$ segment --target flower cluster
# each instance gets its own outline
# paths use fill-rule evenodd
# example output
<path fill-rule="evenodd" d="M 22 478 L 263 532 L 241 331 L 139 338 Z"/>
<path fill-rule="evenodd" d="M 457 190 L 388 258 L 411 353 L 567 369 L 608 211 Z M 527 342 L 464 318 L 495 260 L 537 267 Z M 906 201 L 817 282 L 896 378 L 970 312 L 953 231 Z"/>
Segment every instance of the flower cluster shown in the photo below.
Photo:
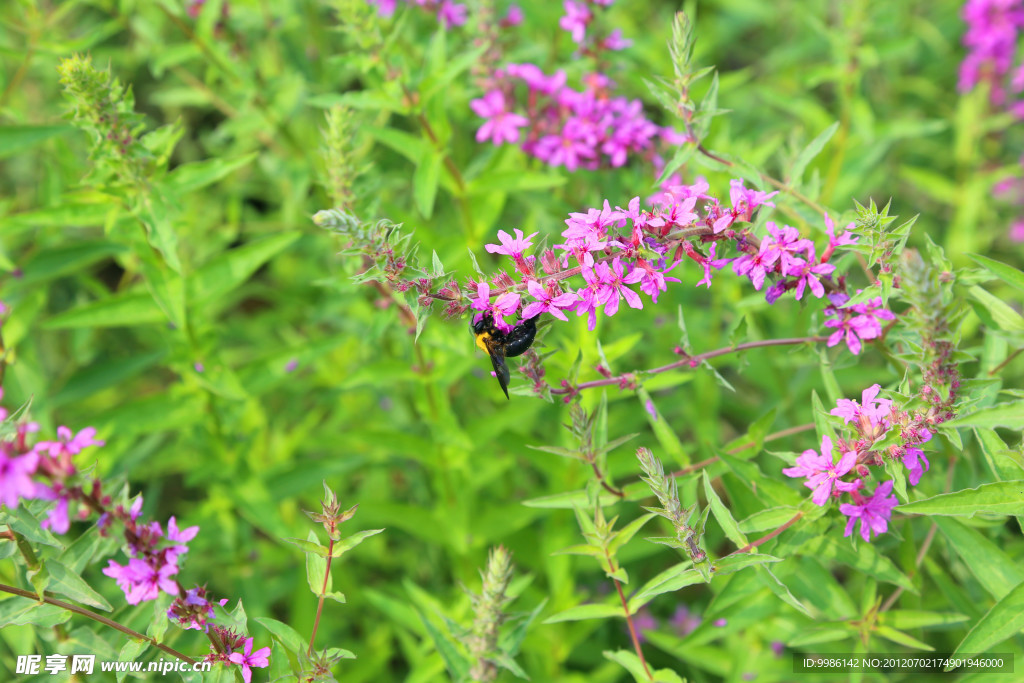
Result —
<path fill-rule="evenodd" d="M 615 0 L 565 0 L 563 6 L 565 13 L 559 22 L 559 26 L 570 34 L 573 42 L 579 46 L 582 51 L 595 55 L 605 50 L 621 50 L 631 45 L 631 41 L 623 39 L 621 29 L 614 29 L 605 35 L 601 35 L 592 29 L 597 17 L 596 7 L 609 7 Z"/>
<path fill-rule="evenodd" d="M 614 82 L 599 72 L 586 76 L 582 91 L 568 87 L 566 73 L 560 70 L 549 76 L 533 63 L 507 64 L 495 72 L 490 80 L 491 86 L 483 97 L 470 102 L 472 110 L 485 121 L 476 134 L 477 142 L 491 141 L 494 145 L 518 144 L 524 152 L 552 166 L 563 166 L 570 170 L 623 166 L 633 155 L 644 156 L 658 168 L 662 164 L 657 149 L 658 142 L 674 146 L 688 139 L 670 128 L 660 127 L 646 118 L 641 101 L 614 95 Z"/>
<path fill-rule="evenodd" d="M 429 12 L 434 13 L 438 21 L 448 28 L 455 26 L 461 26 L 465 24 L 467 19 L 467 5 L 453 2 L 449 0 L 402 0 L 407 4 L 419 7 Z M 396 10 L 399 0 L 367 0 L 369 4 L 376 6 L 381 16 L 390 17 Z"/>
<path fill-rule="evenodd" d="M 1019 119 L 1024 119 L 1024 62 L 1016 63 L 1019 39 L 1024 28 L 1024 0 L 967 0 L 962 9 L 962 17 L 969 28 L 961 40 L 968 51 L 960 67 L 958 87 L 961 93 L 969 92 L 983 82 L 988 86 L 990 101 L 995 107 L 1008 111 Z M 1017 175 L 997 182 L 992 193 L 998 198 L 1007 199 L 1016 206 L 1024 206 L 1024 158 L 1021 158 Z M 1024 219 L 1019 218 L 1010 225 L 1009 237 L 1016 242 L 1024 242 Z"/>
<path fill-rule="evenodd" d="M 100 512 L 97 525 L 102 535 L 108 536 L 117 522 L 122 528 L 129 558 L 125 565 L 109 559 L 103 574 L 114 579 L 125 594 L 127 603 L 134 605 L 157 598 L 161 592 L 177 597 L 168 610 L 168 618 L 187 629 L 198 629 L 208 633 L 215 614 L 204 587 L 197 587 L 185 592 L 175 578 L 179 571 L 179 560 L 188 550 L 187 543 L 196 537 L 200 527 L 179 528 L 175 517 L 169 518 L 165 530 L 159 522 L 140 520 L 143 502 L 141 495 L 126 509 L 124 505 L 114 505 L 110 496 L 105 494 L 100 480 L 87 478 L 77 470 L 72 458 L 87 448 L 105 444 L 96 438 L 96 429 L 88 427 L 76 433 L 64 426 L 58 427 L 56 440 L 43 440 L 30 444 L 29 435 L 40 431 L 37 423 L 22 419 L 11 419 L 7 410 L 0 406 L 0 419 L 8 430 L 0 441 L 0 504 L 12 510 L 25 501 L 38 499 L 54 502 L 40 526 L 62 535 L 70 529 L 71 514 L 80 519 L 88 518 L 90 511 Z M 241 639 L 235 649 L 228 649 L 221 658 L 226 664 L 241 664 L 246 681 L 252 676 L 249 667 L 267 666 L 268 648 L 251 654 L 251 638 L 243 649 Z"/>
<path fill-rule="evenodd" d="M 970 92 L 982 81 L 988 85 L 991 102 L 1000 107 L 1004 107 L 1020 118 L 1024 118 L 1024 99 L 1008 102 L 1009 94 L 1017 96 L 1024 90 L 1024 63 L 1015 65 L 1019 36 L 1024 26 L 1024 0 L 967 0 L 962 9 L 962 18 L 969 27 L 962 40 L 968 52 L 961 64 L 958 87 L 961 92 Z"/>
<path fill-rule="evenodd" d="M 866 493 L 864 480 L 871 472 L 870 467 L 884 467 L 886 459 L 900 461 L 907 470 L 909 483 L 916 486 L 931 464 L 920 447 L 932 438 L 931 422 L 925 413 L 911 414 L 895 407 L 891 399 L 878 398 L 881 387 L 876 384 L 863 391 L 860 403 L 854 400 L 840 399 L 830 414 L 842 419 L 848 433 L 834 444 L 829 436 L 822 436 L 820 451 L 806 450 L 796 460 L 796 466 L 782 470 L 787 476 L 806 479 L 804 485 L 812 490 L 812 501 L 820 506 L 846 493 L 851 501 L 840 504 L 840 512 L 848 517 L 844 535 L 849 537 L 860 520 L 860 534 L 865 541 L 887 531 L 891 510 L 899 503 L 892 493 L 893 481 L 888 480 L 878 484 L 870 495 Z"/>
<path fill-rule="evenodd" d="M 0 441 L 0 503 L 10 509 L 16 508 L 21 500 L 43 499 L 56 502 L 42 523 L 42 527 L 60 534 L 66 533 L 70 526 L 70 512 L 73 502 L 82 498 L 82 489 L 75 482 L 76 468 L 71 458 L 87 447 L 104 445 L 103 441 L 95 439 L 96 429 L 87 427 L 76 434 L 63 425 L 57 429 L 57 441 L 39 441 L 29 446 L 28 435 L 39 431 L 39 425 L 35 422 L 20 420 L 13 425 L 13 433 Z M 0 407 L 0 421 L 6 421 L 10 415 L 5 408 Z M 88 510 L 82 509 L 78 514 L 83 517 L 88 515 Z M 0 399 L 4 395 L 0 388 Z"/>
<path fill-rule="evenodd" d="M 264 647 L 253 652 L 253 638 L 238 633 L 232 630 L 214 627 L 225 649 L 223 652 L 215 651 L 205 657 L 204 661 L 228 664 L 236 664 L 241 666 L 244 683 L 251 683 L 252 675 L 252 668 L 264 668 L 269 666 L 270 647 Z"/>
<path fill-rule="evenodd" d="M 119 587 L 124 591 L 129 605 L 158 598 L 160 591 L 176 596 L 182 593 L 176 580 L 171 578 L 179 572 L 178 559 L 189 549 L 184 544 L 193 539 L 200 529 L 196 526 L 179 529 L 175 517 L 169 518 L 166 535 L 159 522 L 139 523 L 143 497 L 139 496 L 128 510 L 119 505 L 113 511 L 102 514 L 98 523 L 101 533 L 107 534 L 113 520 L 121 521 L 131 557 L 126 565 L 121 565 L 113 560 L 108 560 L 108 567 L 103 570 L 104 574 L 115 579 Z"/>
<path fill-rule="evenodd" d="M 881 336 L 880 321 L 894 318 L 877 300 L 845 307 L 848 296 L 839 289 L 840 283 L 833 279 L 834 266 L 826 262 L 838 247 L 857 242 L 845 231 L 837 237 L 831 219 L 825 217 L 831 240 L 819 260 L 812 240 L 802 238 L 796 228 L 766 223 L 768 234 L 758 239 L 747 229 L 737 230 L 736 224 L 750 220 L 758 206 L 772 206 L 771 194 L 745 188 L 741 180 L 734 180 L 728 208 L 707 193 L 707 182 L 672 187 L 657 208 L 642 210 L 637 196 L 625 207 L 612 208 L 608 202 L 585 213 L 571 213 L 562 234 L 564 241 L 537 257 L 526 254 L 536 233 L 525 235 L 517 229 L 514 237 L 499 230 L 499 244 L 486 245 L 487 251 L 509 257 L 519 280 L 503 271 L 489 282 L 470 281 L 469 288 L 476 295 L 469 306 L 476 312 L 474 322 L 487 314 L 506 333 L 513 326 L 505 319 L 517 313 L 525 319 L 545 313 L 564 321 L 568 311 L 588 318 L 588 329 L 595 329 L 598 313 L 613 317 L 623 304 L 638 309 L 643 307 L 642 292 L 656 304 L 660 293 L 667 290 L 667 283 L 680 281 L 668 274 L 681 263 L 684 256 L 699 264 L 703 276 L 697 284 L 710 287 L 714 272 L 731 263 L 734 273 L 748 278 L 757 290 L 763 289 L 769 278 L 774 282 L 766 290 L 766 301 L 773 303 L 789 290 L 800 300 L 807 292 L 820 299 L 830 292 L 827 326 L 837 328 L 830 345 L 845 339 L 852 353 L 860 353 L 861 341 Z M 733 245 L 740 254 L 730 258 L 717 258 L 718 245 Z M 568 278 L 575 275 L 582 277 L 582 286 L 575 289 L 566 285 Z M 457 289 L 449 286 L 446 292 L 455 293 Z M 707 244 L 706 254 L 698 248 Z"/>

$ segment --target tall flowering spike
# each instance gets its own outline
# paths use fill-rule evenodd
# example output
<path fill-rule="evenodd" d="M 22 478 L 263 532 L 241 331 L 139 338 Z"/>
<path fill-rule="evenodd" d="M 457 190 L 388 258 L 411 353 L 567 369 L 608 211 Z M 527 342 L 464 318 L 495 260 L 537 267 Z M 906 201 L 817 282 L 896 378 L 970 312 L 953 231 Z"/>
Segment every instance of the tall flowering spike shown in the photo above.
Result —
<path fill-rule="evenodd" d="M 473 681 L 492 681 L 497 677 L 498 669 L 495 654 L 501 654 L 498 643 L 499 628 L 506 618 L 503 610 L 509 599 L 506 594 L 512 575 L 511 555 L 504 547 L 499 546 L 492 549 L 489 555 L 486 570 L 482 572 L 483 582 L 481 594 L 472 596 L 475 616 L 471 631 L 466 643 L 473 661 L 470 676 Z"/>
<path fill-rule="evenodd" d="M 706 554 L 700 546 L 701 534 L 687 523 L 693 509 L 683 507 L 680 501 L 675 477 L 666 475 L 661 463 L 648 448 L 638 448 L 636 454 L 644 473 L 641 477 L 658 499 L 662 508 L 644 508 L 670 521 L 676 532 L 676 537 L 670 545 L 685 551 L 694 564 L 702 565 L 707 559 Z"/>
<path fill-rule="evenodd" d="M 850 536 L 857 521 L 860 520 L 860 533 L 865 542 L 871 541 L 871 534 L 878 535 L 886 532 L 893 508 L 898 504 L 898 500 L 891 493 L 893 486 L 893 481 L 886 481 L 879 485 L 875 491 L 869 498 L 854 493 L 855 504 L 840 504 L 840 511 L 849 517 L 843 536 Z"/>

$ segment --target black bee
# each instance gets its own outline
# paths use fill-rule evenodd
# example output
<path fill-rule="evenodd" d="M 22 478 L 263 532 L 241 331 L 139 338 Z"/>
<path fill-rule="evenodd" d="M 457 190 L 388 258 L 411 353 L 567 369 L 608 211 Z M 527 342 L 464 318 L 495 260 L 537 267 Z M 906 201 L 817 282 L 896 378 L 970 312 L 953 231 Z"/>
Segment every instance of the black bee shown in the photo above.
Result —
<path fill-rule="evenodd" d="M 485 313 L 481 320 L 471 324 L 471 330 L 474 334 L 476 345 L 490 357 L 495 374 L 505 395 L 509 399 L 507 387 L 510 380 L 510 373 L 504 358 L 519 356 L 529 349 L 536 336 L 536 327 L 535 318 L 526 319 L 513 328 L 510 332 L 506 333 L 498 329 L 489 313 Z"/>

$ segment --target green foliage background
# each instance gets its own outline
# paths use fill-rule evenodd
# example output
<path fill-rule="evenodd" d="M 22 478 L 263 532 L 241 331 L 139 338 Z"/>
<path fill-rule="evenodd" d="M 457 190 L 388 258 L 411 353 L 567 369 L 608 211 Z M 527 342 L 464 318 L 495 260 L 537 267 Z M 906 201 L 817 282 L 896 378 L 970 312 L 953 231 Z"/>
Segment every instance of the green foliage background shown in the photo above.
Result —
<path fill-rule="evenodd" d="M 590 469 L 528 446 L 570 446 L 567 406 L 521 396 L 503 400 L 462 321 L 430 319 L 416 345 L 396 309 L 369 287 L 348 282 L 361 264 L 335 255 L 345 245 L 309 220 L 315 211 L 329 207 L 324 152 L 325 108 L 344 102 L 354 108 L 355 209 L 366 220 L 384 216 L 415 230 L 424 256 L 435 250 L 447 270 L 470 275 L 469 248 L 489 273 L 500 263 L 482 250 L 500 227 L 556 238 L 568 213 L 653 192 L 651 168 L 572 173 L 544 167 L 513 149 L 476 144 L 469 31 L 439 32 L 433 17 L 410 8 L 385 21 L 357 0 L 237 1 L 224 22 L 215 8 L 192 21 L 175 1 L 17 1 L 0 8 L 0 117 L 0 296 L 11 308 L 2 339 L 14 359 L 3 380 L 5 406 L 27 402 L 44 432 L 95 425 L 108 445 L 90 454 L 103 478 L 125 478 L 145 496 L 146 515 L 201 527 L 178 578 L 207 585 L 213 595 L 242 599 L 249 616 L 272 616 L 308 635 L 317 607 L 307 588 L 301 553 L 280 539 L 306 536 L 324 479 L 359 511 L 348 530 L 387 527 L 335 565 L 335 584 L 349 603 L 328 604 L 317 641 L 357 653 L 338 669 L 342 681 L 442 680 L 445 667 L 416 612 L 436 607 L 465 621 L 471 607 L 459 584 L 476 589 L 488 547 L 506 544 L 518 568 L 517 609 L 531 610 L 547 597 L 544 617 L 605 594 L 609 586 L 590 558 L 552 554 L 580 540 L 572 509 L 524 505 L 523 501 L 580 490 Z M 1010 213 L 990 200 L 991 183 L 1013 173 L 1021 141 L 981 93 L 955 94 L 962 25 L 956 2 L 723 2 L 699 3 L 696 63 L 719 67 L 722 115 L 713 121 L 708 146 L 765 169 L 849 221 L 854 200 L 892 201 L 892 214 L 919 215 L 911 245 L 931 237 L 959 267 L 971 251 L 1020 265 L 1019 249 L 1006 238 Z M 734 392 L 706 372 L 666 373 L 644 383 L 660 417 L 645 412 L 646 396 L 612 390 L 607 393 L 606 438 L 640 434 L 608 458 L 611 476 L 623 484 L 637 476 L 634 446 L 649 446 L 671 469 L 714 456 L 757 424 L 761 434 L 813 421 L 811 391 L 828 403 L 901 378 L 880 354 L 827 353 L 824 373 L 814 352 L 760 349 L 714 363 Z M 816 625 L 749 577 L 661 596 L 650 608 L 663 621 L 681 604 L 706 619 L 685 641 L 665 627 L 646 646 L 651 661 L 699 681 L 731 680 L 755 670 L 759 681 L 791 680 L 791 660 L 772 656 L 769 644 L 854 618 L 871 604 L 876 586 L 859 571 L 795 552 L 775 572 L 822 616 Z M 695 352 L 749 339 L 803 336 L 821 328 L 820 307 L 786 300 L 771 309 L 745 282 L 723 271 L 710 291 L 695 288 L 696 268 L 686 263 L 674 273 L 684 281 L 642 311 L 624 310 L 589 333 L 583 318 L 553 326 L 543 339 L 549 380 L 558 385 L 581 353 L 581 379 L 594 379 L 601 352 L 616 373 L 672 363 L 680 309 Z M 131 89 L 145 127 L 158 232 L 175 243 L 180 275 L 158 258 L 139 221 L 89 158 L 90 138 L 68 122 L 56 65 L 74 53 L 85 53 Z M 877 544 L 914 583 L 898 603 L 905 609 L 977 617 L 988 607 L 982 581 L 942 533 L 919 572 L 913 562 L 926 528 L 902 520 Z M 623 681 L 627 673 L 600 653 L 629 647 L 621 619 L 533 625 L 518 660 L 535 681 Z M 644 98 L 654 119 L 672 126 L 642 81 L 672 74 L 666 46 L 675 3 L 620 3 L 608 15 L 633 43 L 610 72 L 626 95 Z M 507 61 L 568 64 L 572 46 L 557 25 L 561 4 L 526 1 L 524 27 Z M 988 481 L 970 441 L 962 454 L 939 449 L 920 488 L 929 495 Z M 636 539 L 621 554 L 634 588 L 677 560 L 671 550 Z M 13 625 L 1 633 L 0 668 L 12 667 L 15 654 L 51 650 L 45 630 Z M 746 487 L 720 464 L 709 469 L 737 520 L 761 509 Z M 822 239 L 820 216 L 784 192 L 772 217 Z M 1022 557 L 1019 528 L 973 520 L 971 533 L 993 540 L 1010 557 Z M 939 629 L 900 625 L 939 651 L 952 651 L 965 633 L 952 616 Z M 800 149 L 838 119 L 839 131 L 799 178 L 785 177 Z M 1007 342 L 975 335 L 982 318 L 969 314 L 964 345 L 994 359 Z M 713 194 L 726 195 L 730 174 L 692 160 L 683 177 L 708 176 Z M 144 631 L 152 610 L 119 608 L 114 617 Z M 778 481 L 782 459 L 750 452 L 765 478 Z M 95 568 L 90 582 L 117 605 L 119 590 Z M 813 431 L 781 441 L 786 452 L 815 447 Z M 444 149 L 466 178 L 464 188 L 436 161 Z M 707 548 L 731 552 L 717 527 L 708 526 Z M 1002 369 L 1003 383 L 1020 387 L 1020 360 Z M 203 641 L 188 632 L 174 646 L 205 652 Z M 696 501 L 695 478 L 682 486 L 685 504 Z M 624 521 L 641 514 L 633 501 L 620 506 Z M 830 651 L 848 651 L 856 639 L 828 643 Z M 582 401 L 592 411 L 603 395 L 590 391 Z M 414 113 L 399 84 L 420 96 Z M 969 377 L 996 365 L 966 364 Z M 416 119 L 417 111 L 430 123 L 435 143 Z M 805 490 L 790 482 L 794 506 Z M 253 625 L 258 647 L 270 637 Z"/>

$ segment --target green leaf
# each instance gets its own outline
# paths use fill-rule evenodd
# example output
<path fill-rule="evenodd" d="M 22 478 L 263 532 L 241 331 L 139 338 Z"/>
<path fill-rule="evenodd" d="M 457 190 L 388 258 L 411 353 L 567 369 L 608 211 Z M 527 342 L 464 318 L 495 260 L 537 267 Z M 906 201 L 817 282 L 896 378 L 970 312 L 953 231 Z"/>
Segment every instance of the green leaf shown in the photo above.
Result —
<path fill-rule="evenodd" d="M 306 550 L 306 572 L 308 585 L 315 596 L 327 595 L 332 589 L 332 576 L 327 572 L 326 553 L 326 548 L 323 552 Z M 307 537 L 308 543 L 320 548 L 316 535 L 312 530 Z"/>
<path fill-rule="evenodd" d="M 8 125 L 0 126 L 0 158 L 8 157 L 30 148 L 52 137 L 65 134 L 75 129 L 72 125 L 60 124 L 58 125 L 42 125 L 38 126 L 26 125 Z"/>
<path fill-rule="evenodd" d="M 522 504 L 528 507 L 539 508 L 570 509 L 579 506 L 589 506 L 588 494 L 586 490 L 579 490 L 555 494 L 523 501 Z M 619 501 L 618 497 L 602 489 L 598 499 L 600 505 L 606 506 Z"/>
<path fill-rule="evenodd" d="M 957 647 L 953 657 L 963 654 L 985 653 L 995 646 L 1019 633 L 1024 627 L 1024 582 L 1021 582 L 1004 596 L 980 619 L 974 625 Z"/>
<path fill-rule="evenodd" d="M 343 554 L 361 543 L 365 539 L 383 532 L 386 529 L 379 529 L 365 530 L 344 538 L 335 543 L 332 552 L 332 557 L 339 557 Z"/>
<path fill-rule="evenodd" d="M 107 241 L 89 241 L 62 246 L 42 249 L 31 256 L 22 266 L 22 277 L 14 280 L 10 284 L 17 287 L 37 284 L 52 279 L 71 274 L 84 269 L 96 262 L 128 251 L 124 246 Z"/>
<path fill-rule="evenodd" d="M 258 156 L 258 152 L 254 152 L 232 159 L 227 159 L 216 157 L 201 161 L 186 163 L 175 168 L 167 177 L 165 183 L 166 188 L 176 194 L 182 195 L 210 185 L 220 180 L 236 170 L 252 163 Z"/>
<path fill-rule="evenodd" d="M 775 576 L 766 565 L 755 566 L 755 570 L 764 585 L 781 600 L 806 616 L 813 619 L 815 615 L 810 609 L 794 596 L 787 586 Z"/>
<path fill-rule="evenodd" d="M 1024 331 L 1024 318 L 1010 306 L 984 289 L 978 286 L 972 286 L 967 289 L 972 299 L 981 305 L 991 316 L 991 322 L 999 329 L 1005 331 Z M 976 306 L 975 310 L 981 313 Z"/>
<path fill-rule="evenodd" d="M 52 605 L 42 604 L 30 599 L 17 596 L 0 601 L 0 629 L 7 626 L 24 625 L 32 626 L 36 628 L 49 628 L 67 622 L 72 616 L 71 612 Z"/>
<path fill-rule="evenodd" d="M 278 234 L 257 240 L 219 255 L 206 264 L 188 279 L 188 300 L 196 305 L 201 305 L 215 301 L 250 278 L 262 265 L 294 243 L 302 235 L 298 230 Z"/>
<path fill-rule="evenodd" d="M 748 544 L 747 538 L 740 530 L 738 525 L 730 512 L 723 503 L 712 485 L 706 469 L 702 474 L 705 495 L 712 512 L 726 536 L 737 548 L 745 548 Z"/>
<path fill-rule="evenodd" d="M 1024 580 L 1024 569 L 1002 549 L 975 529 L 969 527 L 957 519 L 940 516 L 934 516 L 933 520 L 949 541 L 949 545 L 953 548 L 985 590 L 999 601 Z"/>
<path fill-rule="evenodd" d="M 570 621 L 576 621 L 594 619 L 602 619 L 610 617 L 624 617 L 624 611 L 621 604 L 584 604 L 573 607 L 558 613 L 544 620 L 543 624 L 549 624 Z"/>
<path fill-rule="evenodd" d="M 255 620 L 263 626 L 289 651 L 295 653 L 305 650 L 306 643 L 302 636 L 291 626 L 278 620 L 267 617 L 257 617 Z"/>
<path fill-rule="evenodd" d="M 1024 480 L 988 483 L 977 487 L 939 495 L 898 506 L 899 512 L 926 515 L 947 515 L 972 517 L 976 514 L 983 513 L 1002 515 L 1024 515 Z"/>
<path fill-rule="evenodd" d="M 606 651 L 602 653 L 604 657 L 619 664 L 629 672 L 637 683 L 674 683 L 686 683 L 677 673 L 667 669 L 653 671 L 653 680 L 646 672 L 638 656 L 634 653 L 626 650 Z"/>
<path fill-rule="evenodd" d="M 127 292 L 122 294 L 117 294 L 58 314 L 45 321 L 42 326 L 45 329 L 64 329 L 132 326 L 161 323 L 166 317 L 149 293 L 141 292 Z"/>
<path fill-rule="evenodd" d="M 413 179 L 413 195 L 417 208 L 425 218 L 431 218 L 438 188 L 443 155 L 440 152 L 434 151 L 424 157 L 417 166 Z"/>
<path fill-rule="evenodd" d="M 633 538 L 638 531 L 651 519 L 657 515 L 654 513 L 649 513 L 634 520 L 615 533 L 615 537 L 608 546 L 608 553 L 614 556 L 617 551 L 626 543 Z"/>
<path fill-rule="evenodd" d="M 961 427 L 968 426 L 972 427 L 989 428 L 1004 427 L 1009 429 L 1020 430 L 1024 429 L 1024 401 L 1019 400 L 1011 403 L 997 404 L 953 419 L 943 423 L 941 427 Z"/>
<path fill-rule="evenodd" d="M 789 170 L 788 177 L 788 183 L 792 186 L 799 186 L 801 182 L 806 168 L 813 159 L 818 156 L 835 133 L 840 125 L 837 120 L 811 141 L 797 157 Z"/>
<path fill-rule="evenodd" d="M 89 586 L 79 575 L 61 563 L 55 560 L 47 560 L 45 564 L 50 577 L 47 587 L 49 591 L 59 594 L 78 602 L 106 611 L 112 611 L 112 607 L 103 597 Z"/>
<path fill-rule="evenodd" d="M 1024 291 L 1024 272 L 1023 272 L 1004 263 L 979 254 L 967 254 L 971 259 L 988 270 L 1002 280 L 1019 290 Z"/>
<path fill-rule="evenodd" d="M 372 126 L 363 126 L 360 131 L 369 135 L 381 143 L 402 155 L 414 164 L 418 166 L 422 160 L 433 152 L 429 144 L 424 140 L 409 133 L 391 128 L 383 128 Z"/>

